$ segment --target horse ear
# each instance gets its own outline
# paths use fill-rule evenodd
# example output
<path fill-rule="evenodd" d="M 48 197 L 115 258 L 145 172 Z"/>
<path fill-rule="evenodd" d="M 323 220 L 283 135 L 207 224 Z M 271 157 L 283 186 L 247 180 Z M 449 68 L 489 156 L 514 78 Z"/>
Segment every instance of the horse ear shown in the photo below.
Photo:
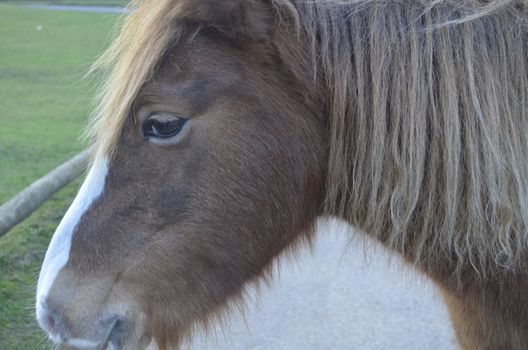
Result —
<path fill-rule="evenodd" d="M 230 38 L 238 40 L 264 40 L 268 38 L 273 27 L 274 21 L 271 1 L 261 0 L 187 0 L 187 14 L 189 18 L 203 22 L 219 31 Z"/>

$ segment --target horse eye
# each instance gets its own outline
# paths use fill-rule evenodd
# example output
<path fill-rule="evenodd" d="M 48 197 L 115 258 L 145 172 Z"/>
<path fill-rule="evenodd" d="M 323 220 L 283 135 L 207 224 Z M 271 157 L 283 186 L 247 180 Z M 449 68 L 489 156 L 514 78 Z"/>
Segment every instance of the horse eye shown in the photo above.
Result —
<path fill-rule="evenodd" d="M 144 137 L 149 138 L 160 138 L 165 139 L 170 138 L 177 135 L 182 129 L 188 119 L 176 116 L 172 114 L 166 113 L 156 113 L 149 117 L 149 119 L 144 123 L 143 128 L 143 133 Z"/>

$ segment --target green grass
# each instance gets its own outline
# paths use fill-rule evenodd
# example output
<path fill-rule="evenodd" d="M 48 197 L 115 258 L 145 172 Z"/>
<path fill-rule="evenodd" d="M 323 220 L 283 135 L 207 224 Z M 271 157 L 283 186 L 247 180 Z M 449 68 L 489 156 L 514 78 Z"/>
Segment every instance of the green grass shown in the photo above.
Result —
<path fill-rule="evenodd" d="M 62 5 L 80 5 L 103 6 L 126 6 L 130 0 L 0 0 L 0 3 L 5 3 L 28 4 L 39 4 Z"/>
<path fill-rule="evenodd" d="M 0 204 L 10 198 L 32 182 L 69 158 L 85 146 L 78 139 L 91 107 L 94 83 L 80 83 L 82 75 L 107 43 L 110 30 L 116 19 L 115 15 L 51 11 L 0 4 Z M 35 324 L 33 307 L 34 291 L 39 268 L 47 246 L 55 227 L 75 194 L 79 180 L 60 192 L 24 222 L 0 239 L 0 350 L 49 349 L 48 344 Z"/>
<path fill-rule="evenodd" d="M 51 349 L 44 333 L 37 326 L 34 315 L 34 308 L 35 288 L 39 270 L 47 246 L 57 224 L 73 198 L 81 180 L 76 180 L 47 202 L 28 219 L 19 225 L 5 237 L 0 239 L 0 349 L 8 350 L 31 349 Z"/>
<path fill-rule="evenodd" d="M 21 190 L 33 181 L 70 157 L 82 147 L 78 139 L 82 128 L 90 111 L 94 85 L 82 82 L 81 78 L 107 41 L 109 28 L 116 17 L 109 15 L 29 9 L 1 4 L 0 9 L 0 107 L 0 202 L 4 201 Z"/>

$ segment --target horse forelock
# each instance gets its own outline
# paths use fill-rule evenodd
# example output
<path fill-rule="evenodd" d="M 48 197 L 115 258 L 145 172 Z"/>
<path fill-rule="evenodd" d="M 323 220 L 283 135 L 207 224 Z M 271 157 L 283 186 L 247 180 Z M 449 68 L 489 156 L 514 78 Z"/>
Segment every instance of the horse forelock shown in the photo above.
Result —
<path fill-rule="evenodd" d="M 513 268 L 526 245 L 528 214 L 528 163 L 525 158 L 528 151 L 526 118 L 528 114 L 527 21 L 526 1 L 501 0 L 493 1 L 398 1 L 394 0 L 320 1 L 272 0 L 272 4 L 279 23 L 293 23 L 296 31 L 286 39 L 288 48 L 295 48 L 299 54 L 290 58 L 309 62 L 322 80 L 329 111 L 329 155 L 326 208 L 327 213 L 343 217 L 419 263 L 437 264 L 446 256 L 451 256 L 462 265 L 469 262 L 479 271 L 500 266 Z M 95 138 L 99 152 L 110 157 L 115 150 L 123 124 L 141 87 L 153 76 L 160 61 L 171 45 L 181 35 L 186 5 L 193 2 L 170 0 L 133 1 L 134 11 L 126 17 L 119 35 L 95 66 L 111 68 L 89 131 Z M 299 45 L 298 32 L 305 36 Z M 214 1 L 204 1 L 213 7 Z"/>
<path fill-rule="evenodd" d="M 140 90 L 149 79 L 153 77 L 158 66 L 170 47 L 175 45 L 183 33 L 187 22 L 192 22 L 196 25 L 200 22 L 213 21 L 213 17 L 232 16 L 227 19 L 219 20 L 215 25 L 223 27 L 227 27 L 234 18 L 230 13 L 238 1 L 226 1 L 219 7 L 226 8 L 225 12 L 213 10 L 214 14 L 206 11 L 210 6 L 200 6 L 202 1 L 180 0 L 132 0 L 128 6 L 131 10 L 130 14 L 125 14 L 118 29 L 118 34 L 110 46 L 92 66 L 88 73 L 90 75 L 96 72 L 101 72 L 104 77 L 98 98 L 98 103 L 92 115 L 85 133 L 86 138 L 96 143 L 96 153 L 112 158 L 118 142 L 124 122 L 133 109 L 133 103 Z M 250 20 L 257 22 L 261 20 L 256 16 Z M 235 26 L 241 29 L 244 25 L 240 23 Z M 208 1 L 203 1 L 204 4 L 215 3 Z M 254 31 L 251 35 L 261 35 Z"/>
<path fill-rule="evenodd" d="M 132 110 L 133 103 L 142 86 L 154 75 L 157 66 L 170 45 L 178 39 L 182 32 L 182 28 L 177 21 L 181 16 L 182 10 L 178 2 L 171 0 L 141 1 L 134 0 L 130 3 L 131 13 L 124 17 L 117 36 L 109 47 L 91 68 L 90 74 L 100 70 L 105 75 L 98 99 L 99 101 L 86 131 L 86 136 L 96 143 L 96 153 L 111 158 L 115 151 L 125 120 Z"/>

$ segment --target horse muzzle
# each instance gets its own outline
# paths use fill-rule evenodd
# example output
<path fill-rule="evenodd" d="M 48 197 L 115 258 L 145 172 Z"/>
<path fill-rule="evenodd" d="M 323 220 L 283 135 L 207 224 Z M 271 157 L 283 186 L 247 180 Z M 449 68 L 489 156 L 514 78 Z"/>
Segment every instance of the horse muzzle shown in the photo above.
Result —
<path fill-rule="evenodd" d="M 50 340 L 62 349 L 97 350 L 143 349 L 147 347 L 149 339 L 139 339 L 142 341 L 134 341 L 138 338 L 132 335 L 135 333 L 134 323 L 124 316 L 118 315 L 105 316 L 98 320 L 89 321 L 85 319 L 75 322 L 62 315 L 58 310 L 45 300 L 41 300 L 37 307 L 37 320 L 40 326 L 48 335 Z"/>
<path fill-rule="evenodd" d="M 120 316 L 114 315 L 95 322 L 91 325 L 87 325 L 82 327 L 85 331 L 89 329 L 95 334 L 91 337 L 82 337 L 76 336 L 70 325 L 71 322 L 66 320 L 60 313 L 43 301 L 37 307 L 37 320 L 42 329 L 48 334 L 51 341 L 60 346 L 78 349 L 121 349 L 127 336 L 129 324 L 126 318 Z"/>

